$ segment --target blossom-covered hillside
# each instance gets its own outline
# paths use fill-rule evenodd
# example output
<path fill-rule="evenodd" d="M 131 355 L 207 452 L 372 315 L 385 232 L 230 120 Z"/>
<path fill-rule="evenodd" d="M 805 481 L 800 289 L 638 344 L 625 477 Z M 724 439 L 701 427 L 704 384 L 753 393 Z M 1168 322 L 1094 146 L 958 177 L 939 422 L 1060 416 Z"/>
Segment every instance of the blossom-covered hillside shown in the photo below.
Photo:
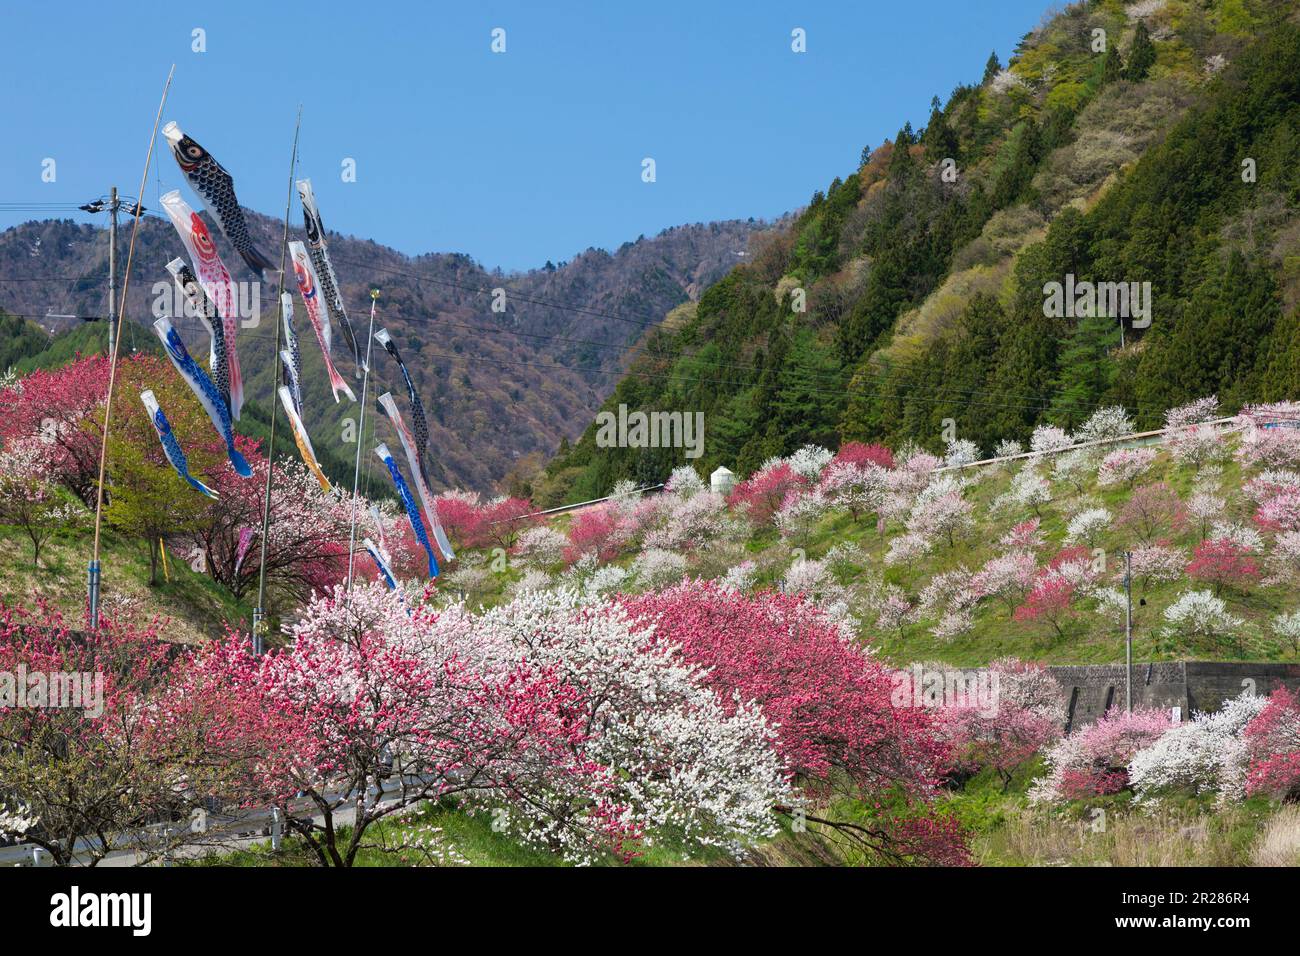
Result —
<path fill-rule="evenodd" d="M 639 496 L 623 486 L 609 503 L 548 524 L 531 524 L 524 501 L 478 507 L 466 496 L 445 496 L 441 505 L 454 535 L 470 547 L 443 585 L 475 602 L 500 600 L 504 594 L 572 585 L 591 595 L 651 590 L 689 577 L 708 578 L 745 593 L 768 587 L 805 596 L 894 662 L 937 659 L 959 664 L 985 663 L 1007 654 L 1066 664 L 1124 659 L 1125 553 L 1130 553 L 1135 657 L 1140 660 L 1179 657 L 1293 659 L 1300 653 L 1300 432 L 1277 422 L 1300 419 L 1300 404 L 1249 407 L 1241 416 L 1222 420 L 1213 398 L 1170 411 L 1166 431 L 1143 444 L 1112 441 L 1135 430 L 1122 409 L 1100 409 L 1072 434 L 1052 425 L 1038 427 L 1027 450 L 1010 441 L 988 450 L 954 439 L 944 460 L 917 449 L 846 444 L 836 453 L 812 445 L 766 463 L 723 500 L 689 467 L 676 470 L 662 495 Z M 975 465 L 992 451 L 1010 461 Z"/>

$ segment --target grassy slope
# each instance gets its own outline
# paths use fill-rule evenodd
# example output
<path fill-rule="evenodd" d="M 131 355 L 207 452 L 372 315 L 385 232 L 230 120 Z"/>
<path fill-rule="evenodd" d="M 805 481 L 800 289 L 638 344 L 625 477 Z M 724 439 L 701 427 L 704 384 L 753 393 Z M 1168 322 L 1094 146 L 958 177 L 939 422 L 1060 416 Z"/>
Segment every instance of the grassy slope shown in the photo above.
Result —
<path fill-rule="evenodd" d="M 149 558 L 142 542 L 125 540 L 109 529 L 100 542 L 104 608 L 110 613 L 121 607 L 145 622 L 155 617 L 167 622 L 163 630 L 169 641 L 192 642 L 221 635 L 226 625 L 251 621 L 251 609 L 233 600 L 227 592 L 205 575 L 194 572 L 180 555 L 170 555 L 171 582 L 167 582 L 160 568 L 158 585 L 149 586 Z M 62 613 L 69 626 L 80 627 L 84 619 L 86 595 L 86 567 L 93 546 L 90 533 L 57 537 L 42 548 L 41 567 L 33 567 L 29 540 L 17 529 L 0 526 L 0 602 L 32 606 L 33 598 L 40 597 Z"/>

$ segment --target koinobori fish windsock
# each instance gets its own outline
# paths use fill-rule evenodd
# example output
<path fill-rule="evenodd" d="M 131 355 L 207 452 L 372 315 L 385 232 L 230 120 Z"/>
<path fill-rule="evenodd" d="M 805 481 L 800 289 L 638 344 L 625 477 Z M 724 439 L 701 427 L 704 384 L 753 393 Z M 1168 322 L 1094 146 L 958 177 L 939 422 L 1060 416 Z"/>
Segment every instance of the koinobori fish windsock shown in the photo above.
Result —
<path fill-rule="evenodd" d="M 240 528 L 235 558 L 234 571 L 237 574 L 250 548 L 254 535 L 254 529 L 250 526 L 246 525 Z"/>
<path fill-rule="evenodd" d="M 439 519 L 438 514 L 424 477 L 410 433 L 406 427 L 391 393 L 385 392 L 378 399 L 380 405 L 391 421 L 405 452 L 415 486 L 438 547 L 446 560 L 450 561 L 455 559 L 455 555 Z"/>
<path fill-rule="evenodd" d="M 200 285 L 215 306 L 223 325 L 228 381 L 229 413 L 233 420 L 239 420 L 243 401 L 243 383 L 235 342 L 238 325 L 239 306 L 231 276 L 219 255 L 210 232 L 199 216 L 184 201 L 177 190 L 161 196 L 160 202 L 171 220 L 188 252 Z"/>
<path fill-rule="evenodd" d="M 398 364 L 408 391 L 408 399 L 411 407 L 412 429 L 419 461 L 423 463 L 427 449 L 429 435 L 427 421 L 423 405 L 416 390 L 412 379 L 391 336 L 386 329 L 382 328 L 373 335 Z"/>
<path fill-rule="evenodd" d="M 375 450 L 376 454 L 386 466 L 404 504 L 408 518 L 415 536 L 426 552 L 429 564 L 429 576 L 433 578 L 438 576 L 439 570 L 436 558 L 417 505 L 401 473 L 386 444 L 380 443 Z"/>
<path fill-rule="evenodd" d="M 147 389 L 141 392 L 141 398 L 162 445 L 166 457 L 179 476 L 194 488 L 208 497 L 216 499 L 219 494 L 189 474 L 186 457 L 164 413 L 160 407 L 152 390 Z"/>
<path fill-rule="evenodd" d="M 281 386 L 278 390 L 279 397 L 285 409 L 295 441 L 303 460 L 324 491 L 329 492 L 331 487 L 318 462 L 305 427 L 293 406 L 293 398 L 287 386 Z"/>
<path fill-rule="evenodd" d="M 229 380 L 223 322 L 217 314 L 215 306 L 203 290 L 196 277 L 182 258 L 178 257 L 168 262 L 166 267 L 185 300 L 204 326 L 210 337 L 209 369 L 214 383 L 229 409 L 230 403 Z"/>
<path fill-rule="evenodd" d="M 234 190 L 232 177 L 205 149 L 183 132 L 175 122 L 168 122 L 162 131 L 172 149 L 173 155 L 192 188 L 201 198 L 206 209 L 216 222 L 223 234 L 236 250 L 249 268 L 261 278 L 265 278 L 264 273 L 278 271 L 273 263 L 255 247 Z"/>
<path fill-rule="evenodd" d="M 300 293 L 303 299 L 309 319 L 321 348 L 335 402 L 339 401 L 339 390 L 343 391 L 351 401 L 355 401 L 355 395 L 335 367 L 332 357 L 332 336 L 329 317 L 322 305 L 318 278 L 310 260 L 305 244 L 300 241 L 291 241 L 289 245 L 289 251 Z"/>
<path fill-rule="evenodd" d="M 154 321 L 153 327 L 164 346 L 169 359 L 199 400 L 226 446 L 227 455 L 238 474 L 244 477 L 251 477 L 252 471 L 247 461 L 235 447 L 232 421 L 214 384 L 189 354 L 180 338 L 167 318 Z"/>
<path fill-rule="evenodd" d="M 286 292 L 281 294 L 281 308 L 284 337 L 286 348 L 281 351 L 281 357 L 285 365 L 286 376 L 294 402 L 294 406 L 301 418 L 302 412 L 301 367 L 301 351 L 293 324 L 293 298 L 291 293 Z"/>
<path fill-rule="evenodd" d="M 339 324 L 348 345 L 353 351 L 356 377 L 360 377 L 366 366 L 366 359 L 360 347 L 346 312 L 341 293 L 338 279 L 329 256 L 325 232 L 309 178 L 296 182 L 303 210 L 304 224 L 309 255 L 316 271 L 321 293 L 331 318 Z"/>
<path fill-rule="evenodd" d="M 374 562 L 381 576 L 390 590 L 397 590 L 397 584 L 394 576 L 380 549 L 374 544 L 370 538 L 366 537 L 362 543 Z"/>

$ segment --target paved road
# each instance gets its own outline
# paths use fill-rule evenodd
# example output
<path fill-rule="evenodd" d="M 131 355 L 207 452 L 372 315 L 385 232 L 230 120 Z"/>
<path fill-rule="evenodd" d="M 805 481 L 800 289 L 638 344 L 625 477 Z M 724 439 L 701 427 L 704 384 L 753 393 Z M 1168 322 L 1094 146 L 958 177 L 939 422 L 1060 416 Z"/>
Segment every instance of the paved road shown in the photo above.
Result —
<path fill-rule="evenodd" d="M 187 843 L 172 854 L 172 858 L 194 858 L 246 848 L 266 841 L 270 835 L 273 821 L 272 810 L 266 809 L 231 815 L 209 815 L 207 831 L 201 836 L 196 835 L 194 842 Z M 134 847 L 148 842 L 138 834 L 128 847 L 111 851 L 97 865 L 101 867 L 128 867 L 140 865 L 141 856 Z M 29 843 L 0 848 L 0 866 L 35 866 L 33 852 L 37 848 Z M 334 825 L 350 825 L 355 817 L 354 804 L 333 813 Z M 83 865 L 88 858 L 89 843 L 82 841 L 76 859 Z M 292 803 L 293 810 L 305 810 L 314 805 L 313 801 L 303 798 Z M 399 797 L 391 796 L 380 799 L 381 804 L 393 804 Z M 319 823 L 325 822 L 322 814 L 314 814 L 312 818 Z M 166 865 L 159 859 L 146 865 Z M 173 827 L 182 825 L 178 821 Z"/>

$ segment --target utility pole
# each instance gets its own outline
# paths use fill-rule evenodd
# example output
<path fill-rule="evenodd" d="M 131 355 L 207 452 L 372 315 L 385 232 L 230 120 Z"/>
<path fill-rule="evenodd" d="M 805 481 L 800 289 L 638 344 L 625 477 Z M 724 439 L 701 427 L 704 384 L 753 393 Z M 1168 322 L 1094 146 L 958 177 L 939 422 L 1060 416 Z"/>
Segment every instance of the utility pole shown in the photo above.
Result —
<path fill-rule="evenodd" d="M 1131 551 L 1124 551 L 1125 563 L 1126 615 L 1125 627 L 1126 637 L 1126 712 L 1132 714 L 1132 605 L 1131 582 Z"/>
<path fill-rule="evenodd" d="M 108 348 L 111 355 L 116 355 L 116 339 L 118 330 L 116 272 L 116 258 L 118 215 L 120 204 L 117 187 L 113 186 L 110 191 L 109 211 L 110 217 L 109 240 L 108 342 Z"/>

